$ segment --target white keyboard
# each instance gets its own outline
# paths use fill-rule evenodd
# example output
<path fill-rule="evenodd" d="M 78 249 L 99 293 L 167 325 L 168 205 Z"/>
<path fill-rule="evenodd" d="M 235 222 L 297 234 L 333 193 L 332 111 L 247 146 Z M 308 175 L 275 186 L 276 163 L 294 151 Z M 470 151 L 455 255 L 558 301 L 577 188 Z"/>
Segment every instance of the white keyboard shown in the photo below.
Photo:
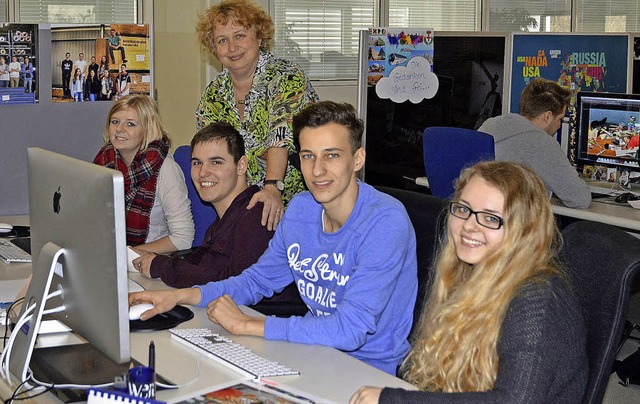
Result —
<path fill-rule="evenodd" d="M 169 331 L 174 339 L 204 354 L 222 364 L 238 372 L 255 379 L 278 376 L 299 375 L 299 372 L 278 363 L 266 359 L 256 354 L 246 347 L 237 343 L 226 337 L 214 333 L 208 329 L 171 329 Z"/>
<path fill-rule="evenodd" d="M 5 263 L 18 262 L 32 262 L 31 255 L 20 248 L 8 240 L 0 239 L 0 257 Z"/>
<path fill-rule="evenodd" d="M 589 189 L 591 193 L 613 196 L 617 196 L 624 192 L 630 192 L 628 191 L 623 191 L 618 189 L 614 189 L 609 187 L 605 187 L 593 185 L 588 185 Z"/>

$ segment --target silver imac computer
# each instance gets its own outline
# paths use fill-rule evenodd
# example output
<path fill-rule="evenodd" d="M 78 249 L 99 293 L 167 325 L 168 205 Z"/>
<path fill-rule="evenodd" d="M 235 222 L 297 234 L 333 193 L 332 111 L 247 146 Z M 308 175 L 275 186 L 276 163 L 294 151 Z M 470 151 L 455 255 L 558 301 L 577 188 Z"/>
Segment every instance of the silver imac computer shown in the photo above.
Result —
<path fill-rule="evenodd" d="M 22 309 L 23 314 L 30 306 L 35 307 L 31 319 L 18 328 L 9 363 L 9 371 L 21 382 L 30 377 L 29 365 L 34 356 L 34 345 L 44 308 L 52 306 L 53 302 L 46 303 L 48 293 L 59 291 L 60 295 L 53 300 L 64 305 L 64 310 L 53 315 L 116 364 L 128 363 L 130 356 L 128 309 L 124 184 L 121 172 L 37 148 L 28 148 L 29 205 L 33 267 L 33 275 Z M 83 369 L 90 374 L 94 369 Z"/>

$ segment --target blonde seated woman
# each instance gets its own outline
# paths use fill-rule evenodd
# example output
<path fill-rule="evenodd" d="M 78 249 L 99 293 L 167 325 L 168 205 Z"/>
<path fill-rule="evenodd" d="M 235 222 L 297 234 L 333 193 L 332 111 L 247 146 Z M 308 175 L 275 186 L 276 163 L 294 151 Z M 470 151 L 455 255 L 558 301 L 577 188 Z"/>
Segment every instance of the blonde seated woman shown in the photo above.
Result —
<path fill-rule="evenodd" d="M 94 159 L 93 163 L 121 171 L 124 177 L 126 232 L 127 245 L 131 246 L 141 254 L 142 250 L 163 254 L 191 248 L 195 232 L 184 174 L 169 152 L 170 140 L 160 117 L 157 104 L 148 95 L 136 94 L 123 97 L 114 103 L 108 114 L 103 133 L 104 143 Z M 30 275 L 14 300 L 24 297 L 30 283 Z M 21 305 L 17 304 L 10 314 L 15 319 L 21 309 Z"/>
<path fill-rule="evenodd" d="M 570 287 L 556 261 L 556 255 L 561 241 L 543 182 L 528 168 L 519 164 L 504 162 L 483 162 L 465 170 L 459 179 L 447 219 L 447 237 L 435 264 L 435 276 L 429 298 L 421 317 L 420 332 L 400 370 L 402 378 L 418 387 L 419 391 L 362 386 L 352 397 L 349 403 L 450 403 L 580 403 L 585 392 L 588 375 L 585 325 Z"/>
<path fill-rule="evenodd" d="M 191 248 L 195 232 L 184 174 L 169 152 L 170 140 L 161 120 L 156 103 L 148 95 L 136 94 L 122 97 L 114 103 L 107 116 L 103 136 L 104 144 L 94 159 L 93 163 L 121 171 L 124 177 L 127 240 L 127 244 L 136 248 L 161 254 Z"/>

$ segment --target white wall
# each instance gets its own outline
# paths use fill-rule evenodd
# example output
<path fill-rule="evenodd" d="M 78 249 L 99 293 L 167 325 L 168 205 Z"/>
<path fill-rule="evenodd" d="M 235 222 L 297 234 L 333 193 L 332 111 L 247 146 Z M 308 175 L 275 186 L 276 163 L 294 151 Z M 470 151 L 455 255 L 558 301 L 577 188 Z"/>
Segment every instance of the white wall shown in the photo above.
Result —
<path fill-rule="evenodd" d="M 206 75 L 206 67 L 209 62 L 209 57 L 206 51 L 200 47 L 195 30 L 195 24 L 198 13 L 206 8 L 204 2 L 197 0 L 154 0 L 153 6 L 154 60 L 154 78 L 156 90 L 156 97 L 163 121 L 172 139 L 173 147 L 189 143 L 195 132 L 195 118 L 194 114 L 200 94 L 208 82 Z"/>

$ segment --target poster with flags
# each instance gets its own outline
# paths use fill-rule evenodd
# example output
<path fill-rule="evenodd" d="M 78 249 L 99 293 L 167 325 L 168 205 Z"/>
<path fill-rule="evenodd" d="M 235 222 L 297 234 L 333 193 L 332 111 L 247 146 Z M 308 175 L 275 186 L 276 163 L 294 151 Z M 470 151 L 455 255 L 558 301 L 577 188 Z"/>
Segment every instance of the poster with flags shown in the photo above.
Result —
<path fill-rule="evenodd" d="M 627 93 L 628 89 L 628 73 L 631 62 L 629 51 L 630 35 L 625 34 L 541 34 L 514 34 L 513 40 L 511 93 L 510 112 L 519 112 L 520 95 L 525 86 L 534 78 L 541 77 L 554 81 L 573 92 L 572 107 L 578 91 Z"/>

